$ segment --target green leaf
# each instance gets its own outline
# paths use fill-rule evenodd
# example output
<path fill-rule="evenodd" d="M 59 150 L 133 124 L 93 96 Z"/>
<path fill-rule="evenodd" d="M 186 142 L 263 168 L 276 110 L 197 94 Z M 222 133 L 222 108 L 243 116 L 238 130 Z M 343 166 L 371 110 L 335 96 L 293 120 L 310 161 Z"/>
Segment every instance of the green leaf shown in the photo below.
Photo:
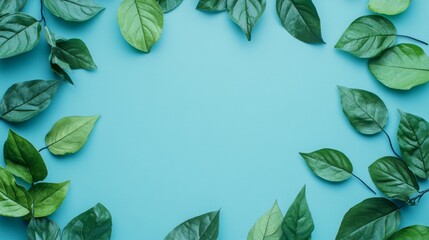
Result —
<path fill-rule="evenodd" d="M 56 45 L 56 37 L 54 33 L 50 31 L 50 30 L 46 25 L 44 28 L 45 38 L 47 42 L 51 47 L 55 47 Z"/>
<path fill-rule="evenodd" d="M 99 203 L 94 207 L 81 214 L 69 222 L 66 226 L 63 231 L 62 238 L 64 240 L 73 240 L 77 239 L 82 240 L 91 240 L 95 239 L 100 240 L 109 240 L 111 236 L 112 226 L 112 218 L 110 212 L 101 204 Z"/>
<path fill-rule="evenodd" d="M 56 122 L 48 134 L 46 135 L 45 142 L 50 152 L 56 155 L 61 155 L 70 154 L 74 153 L 78 151 L 83 147 L 87 140 L 99 116 L 75 116 L 67 117 L 63 118 Z"/>
<path fill-rule="evenodd" d="M 241 29 L 245 33 L 248 40 L 251 41 L 251 33 L 253 28 L 259 20 L 263 13 L 265 9 L 266 5 L 266 0 L 227 0 L 227 10 L 228 14 L 231 18 Z"/>
<path fill-rule="evenodd" d="M 28 226 L 27 231 L 28 239 L 31 240 L 60 240 L 61 238 L 61 234 L 60 229 L 56 223 L 46 218 L 32 218 Z"/>
<path fill-rule="evenodd" d="M 58 59 L 63 62 L 67 63 L 71 69 L 89 69 L 89 70 L 97 68 L 87 47 L 83 41 L 79 39 L 58 39 L 55 43 L 55 47 L 52 47 L 52 54 Z"/>
<path fill-rule="evenodd" d="M 335 240 L 381 239 L 385 239 L 394 233 L 398 229 L 400 222 L 400 215 L 399 208 L 392 202 L 384 198 L 369 198 L 351 208 L 345 215 L 341 223 L 341 225 Z"/>
<path fill-rule="evenodd" d="M 16 184 L 15 179 L 11 173 L 0 167 L 0 216 L 13 217 L 22 217 L 30 213 L 30 209 L 32 202 L 31 198 L 28 192 L 22 187 Z"/>
<path fill-rule="evenodd" d="M 54 55 L 50 54 L 50 62 L 51 70 L 65 80 L 71 84 L 74 85 L 74 82 L 66 71 L 67 70 L 71 71 L 69 64 L 64 62 L 59 59 Z"/>
<path fill-rule="evenodd" d="M 161 35 L 164 21 L 162 8 L 156 0 L 124 0 L 119 7 L 117 15 L 118 23 L 122 34 L 126 41 L 135 48 L 144 52 L 150 52 L 152 47 L 159 39 Z"/>
<path fill-rule="evenodd" d="M 397 158 L 393 157 L 384 157 L 379 159 L 369 166 L 369 172 L 372 180 L 379 190 L 383 192 L 387 197 L 399 200 L 406 202 L 412 194 L 417 193 L 419 189 L 419 185 L 415 176 L 408 168 L 406 164 L 401 160 Z"/>
<path fill-rule="evenodd" d="M 220 211 L 218 210 L 201 215 L 188 220 L 182 223 L 175 228 L 166 236 L 164 240 L 180 240 L 184 239 L 189 240 L 217 240 L 219 232 L 219 215 Z"/>
<path fill-rule="evenodd" d="M 352 126 L 358 131 L 363 134 L 371 135 L 378 133 L 382 131 L 387 122 L 388 116 L 388 112 L 387 108 L 382 100 L 376 95 L 368 91 L 357 89 L 348 88 L 340 86 L 338 86 L 339 91 L 341 99 L 342 110 Z"/>
<path fill-rule="evenodd" d="M 395 15 L 401 13 L 406 10 L 409 6 L 411 2 L 411 0 L 370 0 L 368 4 L 368 9 L 374 12 L 387 15 Z"/>
<path fill-rule="evenodd" d="M 425 83 L 429 81 L 429 58 L 420 47 L 412 44 L 400 44 L 387 50 L 378 58 L 370 60 L 368 64 L 369 69 L 376 79 L 385 85 L 390 88 L 402 90 L 408 90 L 414 87 Z"/>
<path fill-rule="evenodd" d="M 212 12 L 218 12 L 225 11 L 227 8 L 227 0 L 200 0 L 198 3 L 197 7 L 196 7 L 198 10 Z"/>
<path fill-rule="evenodd" d="M 36 148 L 28 141 L 11 130 L 9 130 L 8 138 L 4 145 L 4 157 L 6 165 L 6 169 L 16 176 L 21 178 L 28 183 L 32 183 L 44 180 L 47 176 L 48 172 L 45 164 L 40 154 Z"/>
<path fill-rule="evenodd" d="M 247 240 L 279 240 L 283 233 L 281 227 L 282 222 L 283 220 L 283 216 L 279 207 L 277 201 L 276 201 L 270 210 L 263 215 L 255 224 L 251 229 L 248 235 Z"/>
<path fill-rule="evenodd" d="M 419 177 L 425 179 L 429 178 L 429 123 L 421 117 L 400 111 L 401 118 L 397 134 L 397 138 L 398 142 L 401 152 L 402 157 L 407 164 L 411 171 Z"/>
<path fill-rule="evenodd" d="M 371 58 L 379 55 L 386 49 L 393 46 L 396 40 L 396 29 L 392 22 L 382 16 L 374 15 L 370 15 L 361 17 L 352 22 L 350 25 L 345 31 L 335 46 L 338 49 L 352 54 L 357 57 L 364 58 Z"/>
<path fill-rule="evenodd" d="M 29 192 L 33 200 L 33 212 L 34 210 L 33 217 L 43 217 L 48 216 L 56 211 L 60 206 L 64 200 L 67 193 L 70 181 L 59 183 L 39 183 L 34 185 L 30 188 Z"/>
<path fill-rule="evenodd" d="M 99 13 L 105 7 L 102 7 L 91 0 L 43 0 L 44 4 L 49 10 L 52 14 L 67 21 L 72 21 L 79 22 L 86 21 L 90 19 Z"/>
<path fill-rule="evenodd" d="M 171 11 L 180 5 L 183 1 L 184 0 L 157 0 L 161 7 L 164 13 L 167 13 Z"/>
<path fill-rule="evenodd" d="M 388 240 L 425 240 L 429 239 L 429 227 L 425 226 L 418 225 L 414 225 L 402 229 L 393 234 Z"/>
<path fill-rule="evenodd" d="M 311 239 L 311 235 L 314 229 L 314 224 L 311 213 L 308 206 L 306 198 L 305 189 L 305 185 L 291 205 L 288 210 L 286 214 L 282 223 L 283 239 L 292 240 L 307 240 Z"/>
<path fill-rule="evenodd" d="M 309 153 L 300 153 L 310 168 L 316 175 L 325 180 L 333 182 L 338 182 L 346 180 L 352 176 L 353 168 L 352 164 L 345 154 L 339 151 L 332 149 L 325 148 Z"/>
<path fill-rule="evenodd" d="M 50 81 L 40 80 L 33 80 L 14 84 L 5 93 L 0 103 L 0 117 L 5 120 L 11 122 L 22 122 L 30 119 L 46 109 L 49 105 L 58 88 L 61 81 L 55 80 Z"/>
<path fill-rule="evenodd" d="M 0 0 L 0 16 L 5 14 L 18 12 L 22 10 L 26 3 L 26 0 Z"/>
<path fill-rule="evenodd" d="M 277 13 L 284 28 L 293 36 L 297 39 L 304 42 L 309 43 L 324 43 L 321 33 L 320 19 L 316 8 L 311 0 L 276 0 L 276 5 Z"/>
<path fill-rule="evenodd" d="M 8 14 L 0 17 L 0 59 L 14 56 L 30 51 L 40 42 L 41 23 L 34 18 L 26 14 L 20 13 L 13 14 Z"/>

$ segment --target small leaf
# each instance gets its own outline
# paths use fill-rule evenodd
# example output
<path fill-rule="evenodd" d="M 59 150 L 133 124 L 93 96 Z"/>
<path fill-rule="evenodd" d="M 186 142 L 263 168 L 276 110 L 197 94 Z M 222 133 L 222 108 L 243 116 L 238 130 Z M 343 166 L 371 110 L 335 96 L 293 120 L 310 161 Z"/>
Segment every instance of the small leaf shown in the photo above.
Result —
<path fill-rule="evenodd" d="M 11 173 L 0 167 L 0 216 L 13 217 L 21 217 L 25 216 L 30 213 L 30 209 L 32 202 L 31 198 L 29 194 L 26 189 L 16 184 L 15 179 Z"/>
<path fill-rule="evenodd" d="M 67 70 L 71 70 L 69 64 L 62 61 L 55 56 L 52 56 L 52 54 L 50 54 L 50 62 L 51 70 L 58 75 L 68 82 L 73 85 L 74 83 L 70 76 L 69 75 L 66 71 Z"/>
<path fill-rule="evenodd" d="M 28 239 L 31 240 L 60 240 L 61 238 L 61 234 L 60 229 L 56 223 L 46 218 L 32 218 L 28 226 L 27 231 Z"/>
<path fill-rule="evenodd" d="M 156 0 L 124 0 L 119 7 L 117 15 L 118 23 L 122 34 L 126 41 L 135 48 L 144 52 L 150 52 L 152 47 L 159 39 L 161 35 L 164 21 L 162 8 Z"/>
<path fill-rule="evenodd" d="M 293 36 L 297 39 L 304 42 L 309 43 L 324 43 L 321 33 L 320 19 L 312 0 L 276 0 L 277 13 L 284 28 Z"/>
<path fill-rule="evenodd" d="M 67 224 L 63 231 L 62 238 L 64 240 L 78 239 L 81 240 L 91 240 L 95 239 L 100 240 L 108 240 L 111 238 L 112 224 L 112 218 L 110 213 L 102 204 L 98 203 L 96 206 L 90 209 L 76 217 Z"/>
<path fill-rule="evenodd" d="M 339 49 L 352 54 L 357 57 L 364 58 L 371 58 L 379 55 L 386 49 L 393 46 L 396 40 L 396 29 L 392 22 L 382 16 L 374 15 L 370 15 L 361 17 L 352 22 L 348 28 L 345 31 L 335 46 L 335 48 Z"/>
<path fill-rule="evenodd" d="M 279 240 L 283 233 L 281 227 L 282 222 L 283 220 L 283 216 L 279 207 L 277 201 L 276 201 L 271 209 L 267 212 L 260 218 L 258 220 L 255 224 L 250 231 L 248 235 L 247 240 Z"/>
<path fill-rule="evenodd" d="M 397 134 L 397 138 L 401 153 L 405 162 L 406 162 L 411 171 L 419 177 L 425 179 L 429 178 L 429 123 L 424 119 L 414 115 L 400 111 L 401 118 Z"/>
<path fill-rule="evenodd" d="M 420 47 L 412 44 L 400 44 L 387 50 L 378 58 L 370 60 L 368 64 L 369 69 L 376 79 L 385 85 L 390 88 L 402 90 L 408 90 L 414 87 L 425 83 L 429 81 L 429 58 Z"/>
<path fill-rule="evenodd" d="M 263 13 L 265 9 L 266 5 L 266 0 L 227 0 L 227 10 L 228 14 L 231 18 L 241 29 L 246 35 L 248 40 L 251 41 L 251 33 L 254 27 L 259 20 Z"/>
<path fill-rule="evenodd" d="M 419 185 L 415 176 L 408 168 L 406 164 L 401 160 L 397 158 L 393 157 L 384 157 L 379 159 L 369 166 L 369 172 L 372 180 L 379 190 L 383 192 L 387 197 L 400 200 L 406 202 L 412 194 L 417 193 L 419 189 Z"/>
<path fill-rule="evenodd" d="M 49 28 L 45 26 L 44 29 L 45 34 L 45 38 L 47 42 L 51 47 L 55 47 L 56 45 L 56 38 L 54 33 L 50 31 L 50 29 Z"/>
<path fill-rule="evenodd" d="M 63 118 L 54 124 L 52 128 L 45 138 L 45 142 L 50 152 L 56 155 L 61 155 L 70 154 L 74 153 L 78 151 L 83 147 L 87 140 L 99 116 L 72 116 Z"/>
<path fill-rule="evenodd" d="M 400 222 L 400 215 L 399 208 L 392 202 L 384 198 L 369 198 L 351 208 L 345 215 L 341 223 L 340 228 L 336 237 L 336 240 L 349 240 L 372 239 L 385 239 L 394 233 L 398 229 Z"/>
<path fill-rule="evenodd" d="M 40 80 L 33 80 L 14 84 L 8 89 L 4 95 L 0 103 L 0 117 L 5 120 L 11 122 L 22 122 L 30 119 L 46 109 L 49 105 L 58 88 L 61 81 L 55 80 L 50 81 Z"/>
<path fill-rule="evenodd" d="M 418 225 L 414 225 L 402 229 L 393 234 L 392 236 L 387 239 L 389 240 L 425 240 L 429 239 L 429 227 L 425 226 Z"/>
<path fill-rule="evenodd" d="M 378 133 L 382 131 L 387 122 L 388 116 L 388 112 L 387 108 L 382 100 L 376 95 L 368 91 L 358 89 L 354 89 L 338 86 L 339 91 L 341 99 L 342 110 L 352 126 L 358 131 L 363 134 L 372 135 Z"/>
<path fill-rule="evenodd" d="M 171 11 L 180 5 L 183 1 L 184 0 L 157 0 L 161 7 L 164 13 L 167 13 Z"/>
<path fill-rule="evenodd" d="M 48 216 L 56 211 L 60 206 L 64 200 L 67 193 L 70 182 L 71 181 L 67 181 L 62 183 L 41 183 L 33 185 L 30 189 L 29 192 L 32 197 L 33 201 L 33 212 L 34 210 L 33 217 L 43 217 Z"/>
<path fill-rule="evenodd" d="M 52 48 L 52 54 L 61 61 L 68 64 L 71 69 L 87 69 L 89 70 L 97 68 L 87 47 L 83 41 L 79 39 L 57 39 L 56 42 L 56 46 Z"/>
<path fill-rule="evenodd" d="M 0 59 L 14 56 L 30 51 L 40 42 L 41 23 L 34 18 L 26 14 L 20 13 L 16 13 L 12 14 L 8 14 L 0 17 Z"/>
<path fill-rule="evenodd" d="M 353 168 L 352 164 L 346 155 L 341 152 L 334 149 L 329 149 L 325 148 L 309 153 L 300 153 L 312 171 L 318 176 L 325 180 L 333 182 L 338 182 L 346 180 L 352 176 Z"/>
<path fill-rule="evenodd" d="M 218 12 L 225 11 L 227 8 L 227 0 L 200 0 L 198 3 L 197 7 L 196 7 L 198 10 L 212 12 Z"/>
<path fill-rule="evenodd" d="M 18 12 L 22 10 L 26 3 L 26 0 L 0 0 L 0 16 L 10 13 L 14 13 Z"/>
<path fill-rule="evenodd" d="M 9 132 L 8 138 L 4 145 L 4 157 L 6 165 L 6 169 L 16 176 L 21 178 L 28 183 L 32 183 L 44 180 L 47 176 L 48 172 L 45 164 L 40 154 L 36 148 L 28 141 L 11 130 Z"/>
<path fill-rule="evenodd" d="M 411 2 L 411 0 L 370 0 L 368 4 L 368 9 L 374 12 L 382 14 L 391 15 L 397 15 L 397 14 L 401 13 L 407 9 Z"/>
<path fill-rule="evenodd" d="M 183 239 L 192 240 L 217 240 L 219 232 L 219 215 L 220 211 L 218 210 L 201 215 L 188 220 L 182 223 L 175 228 L 166 236 L 164 240 L 179 240 Z"/>
<path fill-rule="evenodd" d="M 72 21 L 79 22 L 86 21 L 90 19 L 99 13 L 104 8 L 100 6 L 91 0 L 43 0 L 44 4 L 49 10 L 52 14 L 67 21 Z"/>

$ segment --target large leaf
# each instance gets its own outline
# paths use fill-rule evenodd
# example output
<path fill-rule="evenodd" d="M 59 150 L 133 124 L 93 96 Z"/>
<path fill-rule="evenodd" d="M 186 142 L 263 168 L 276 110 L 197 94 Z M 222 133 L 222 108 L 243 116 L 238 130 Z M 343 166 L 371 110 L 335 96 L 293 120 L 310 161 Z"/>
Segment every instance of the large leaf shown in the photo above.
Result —
<path fill-rule="evenodd" d="M 388 116 L 388 112 L 387 108 L 382 100 L 376 95 L 368 91 L 363 90 L 359 89 L 354 89 L 338 86 L 339 91 L 341 99 L 341 103 L 343 111 L 350 123 L 355 129 L 361 133 L 370 135 L 378 133 L 382 131 L 387 122 Z"/>
<path fill-rule="evenodd" d="M 47 108 L 49 105 L 58 88 L 61 81 L 55 80 L 50 81 L 40 80 L 32 80 L 30 81 L 23 82 L 12 85 L 5 93 L 0 103 L 0 117 L 5 120 L 11 122 L 22 122 L 30 119 Z"/>
<path fill-rule="evenodd" d="M 0 16 L 9 13 L 13 13 L 21 11 L 22 9 L 25 5 L 26 4 L 26 0 L 0 0 Z"/>
<path fill-rule="evenodd" d="M 91 240 L 95 239 L 100 240 L 108 240 L 111 238 L 112 224 L 112 218 L 110 212 L 101 204 L 99 203 L 94 207 L 81 214 L 69 222 L 66 226 L 63 231 L 62 238 L 64 240 Z"/>
<path fill-rule="evenodd" d="M 373 239 L 385 239 L 394 233 L 400 225 L 400 215 L 399 208 L 392 202 L 384 198 L 369 198 L 351 208 L 345 215 L 341 223 L 341 225 L 336 237 L 336 240 L 350 240 Z"/>
<path fill-rule="evenodd" d="M 4 145 L 4 157 L 6 165 L 6 169 L 16 176 L 21 178 L 28 183 L 32 183 L 44 180 L 47 176 L 48 172 L 45 164 L 40 154 L 36 148 L 28 141 L 11 130 L 9 130 L 8 138 Z"/>
<path fill-rule="evenodd" d="M 396 28 L 389 20 L 381 16 L 375 15 L 361 17 L 352 22 L 348 28 L 345 31 L 335 46 L 335 48 L 339 49 L 352 54 L 357 57 L 364 58 L 371 58 L 379 55 L 386 49 L 393 46 L 396 40 Z"/>
<path fill-rule="evenodd" d="M 305 189 L 305 185 L 291 205 L 288 210 L 286 214 L 282 223 L 283 239 L 292 240 L 307 240 L 311 239 L 311 235 L 314 229 L 314 224 L 311 213 L 308 206 L 306 198 Z"/>
<path fill-rule="evenodd" d="M 163 10 L 164 13 L 167 13 L 171 11 L 180 5 L 183 1 L 184 0 L 157 0 Z"/>
<path fill-rule="evenodd" d="M 78 151 L 83 147 L 87 140 L 99 116 L 72 116 L 63 118 L 54 124 L 52 128 L 45 138 L 45 142 L 50 152 L 56 155 L 61 155 L 70 154 L 74 153 Z"/>
<path fill-rule="evenodd" d="M 40 41 L 41 23 L 34 18 L 26 14 L 20 13 L 16 13 L 14 14 L 8 14 L 0 17 L 0 59 L 15 56 L 22 53 L 27 52 L 33 49 Z"/>
<path fill-rule="evenodd" d="M 96 65 L 93 60 L 91 55 L 87 47 L 83 41 L 79 39 L 59 39 L 54 43 L 56 43 L 55 47 L 52 47 L 52 54 L 56 56 L 60 60 L 68 64 L 71 69 L 96 69 Z"/>
<path fill-rule="evenodd" d="M 46 218 L 32 218 L 28 226 L 27 231 L 28 239 L 31 240 L 60 240 L 61 238 L 61 233 L 60 229 L 56 223 Z"/>
<path fill-rule="evenodd" d="M 33 212 L 34 210 L 33 217 L 43 217 L 48 216 L 57 210 L 60 206 L 64 200 L 67 193 L 70 182 L 71 181 L 67 181 L 62 183 L 41 183 L 33 185 L 30 189 L 29 192 L 32 197 L 33 201 Z"/>
<path fill-rule="evenodd" d="M 30 210 L 32 202 L 31 198 L 28 192 L 22 187 L 16 184 L 15 179 L 11 173 L 0 167 L 0 216 L 13 217 L 22 217 L 30 213 Z"/>
<path fill-rule="evenodd" d="M 411 0 L 370 0 L 368 4 L 368 8 L 372 11 L 377 13 L 389 15 L 395 15 L 401 13 L 407 9 L 411 2 Z"/>
<path fill-rule="evenodd" d="M 45 6 L 50 10 L 52 14 L 63 19 L 67 21 L 75 21 L 79 22 L 88 20 L 97 15 L 100 11 L 104 9 L 104 8 L 97 4 L 92 0 L 43 0 Z"/>
<path fill-rule="evenodd" d="M 254 27 L 259 20 L 263 13 L 265 9 L 266 5 L 266 0 L 227 0 L 227 11 L 232 20 L 237 24 L 246 35 L 247 38 L 250 42 L 251 38 L 251 33 Z"/>
<path fill-rule="evenodd" d="M 421 117 L 400 111 L 401 118 L 397 134 L 397 138 L 401 153 L 404 160 L 407 164 L 411 171 L 419 177 L 425 179 L 429 178 L 429 123 Z"/>
<path fill-rule="evenodd" d="M 318 15 L 317 11 L 314 5 L 311 0 L 276 0 L 277 13 L 283 26 L 290 34 L 299 40 L 308 43 L 324 43 L 321 33 L 320 19 Z"/>
<path fill-rule="evenodd" d="M 392 236 L 387 239 L 389 240 L 425 240 L 429 239 L 429 227 L 425 226 L 418 225 L 414 225 L 402 229 L 393 234 Z"/>
<path fill-rule="evenodd" d="M 182 223 L 176 227 L 166 236 L 164 240 L 180 240 L 184 239 L 189 240 L 217 240 L 219 232 L 219 211 L 213 211 L 193 218 L 186 221 Z"/>
<path fill-rule="evenodd" d="M 283 220 L 283 216 L 279 207 L 277 201 L 276 201 L 270 210 L 263 215 L 255 224 L 251 229 L 248 235 L 247 240 L 279 240 L 283 233 L 282 232 L 281 225 Z"/>
<path fill-rule="evenodd" d="M 211 12 L 216 12 L 225 11 L 227 7 L 227 0 L 200 0 L 196 8 L 199 10 Z"/>
<path fill-rule="evenodd" d="M 412 44 L 400 44 L 387 50 L 378 58 L 370 60 L 368 64 L 369 65 L 369 69 L 376 79 L 388 87 L 401 90 L 408 90 L 414 87 L 425 83 L 429 81 L 429 58 L 420 47 Z"/>
<path fill-rule="evenodd" d="M 391 198 L 400 200 L 405 202 L 408 201 L 410 196 L 415 193 L 419 191 L 419 185 L 415 176 L 408 168 L 406 164 L 401 160 L 397 158 L 393 157 L 384 157 L 379 159 L 369 166 L 369 172 L 372 180 L 379 190 L 383 192 L 386 196 Z"/>
<path fill-rule="evenodd" d="M 156 0 L 124 0 L 119 7 L 117 15 L 118 23 L 122 34 L 126 41 L 135 48 L 144 52 L 150 52 L 153 45 L 157 42 L 161 35 L 164 21 L 162 8 Z"/>
<path fill-rule="evenodd" d="M 337 182 L 344 181 L 352 176 L 353 168 L 352 164 L 345 154 L 339 151 L 334 149 L 329 149 L 325 148 L 309 153 L 300 153 L 312 171 L 318 176 L 328 181 Z"/>

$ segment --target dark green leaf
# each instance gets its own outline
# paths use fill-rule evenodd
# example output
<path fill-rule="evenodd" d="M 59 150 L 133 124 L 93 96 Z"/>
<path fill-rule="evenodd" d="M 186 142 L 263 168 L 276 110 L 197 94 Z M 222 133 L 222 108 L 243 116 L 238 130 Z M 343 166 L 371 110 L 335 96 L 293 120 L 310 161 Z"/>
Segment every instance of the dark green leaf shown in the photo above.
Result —
<path fill-rule="evenodd" d="M 396 231 L 400 223 L 400 215 L 399 208 L 392 202 L 384 198 L 369 198 L 351 208 L 345 215 L 341 223 L 340 228 L 336 237 L 336 240 L 350 240 L 373 239 L 386 239 Z"/>
<path fill-rule="evenodd" d="M 401 118 L 397 134 L 397 138 L 400 149 L 404 160 L 407 164 L 411 171 L 419 177 L 425 179 L 429 178 L 429 123 L 424 119 L 414 115 L 400 111 Z"/>
<path fill-rule="evenodd" d="M 8 89 L 4 95 L 0 103 L 0 115 L 2 119 L 11 122 L 22 122 L 30 119 L 47 108 L 49 105 L 58 88 L 61 81 L 55 80 L 50 81 L 40 80 L 33 80 L 14 84 Z"/>
<path fill-rule="evenodd" d="M 279 240 L 283 233 L 281 227 L 282 222 L 283 220 L 283 216 L 279 207 L 277 201 L 276 201 L 271 209 L 267 212 L 260 218 L 258 220 L 255 224 L 250 231 L 248 235 L 247 240 Z"/>
<path fill-rule="evenodd" d="M 401 13 L 407 9 L 411 2 L 411 0 L 370 0 L 368 4 L 368 8 L 372 11 L 377 13 L 389 15 L 395 15 Z"/>
<path fill-rule="evenodd" d="M 28 192 L 22 187 L 16 184 L 15 179 L 11 173 L 0 167 L 0 216 L 13 217 L 22 217 L 30 213 L 30 209 L 32 202 L 31 198 Z"/>
<path fill-rule="evenodd" d="M 167 13 L 171 11 L 180 5 L 183 1 L 184 0 L 157 0 L 161 7 L 164 13 Z"/>
<path fill-rule="evenodd" d="M 122 34 L 126 41 L 135 48 L 144 52 L 150 52 L 153 45 L 157 42 L 161 35 L 164 21 L 162 8 L 156 0 L 124 0 L 119 7 L 118 12 L 118 23 Z"/>
<path fill-rule="evenodd" d="M 0 17 L 0 59 L 15 56 L 31 50 L 40 42 L 41 23 L 34 18 L 28 15 L 21 13 L 16 13 L 14 14 L 8 14 Z"/>
<path fill-rule="evenodd" d="M 31 240 L 60 240 L 61 238 L 61 233 L 59 228 L 57 224 L 54 222 L 46 218 L 32 218 L 28 226 L 27 231 L 28 239 Z"/>
<path fill-rule="evenodd" d="M 317 10 L 313 4 L 312 0 L 276 0 L 277 13 L 284 28 L 293 36 L 297 39 L 304 42 L 309 43 L 324 43 L 321 33 L 320 19 L 318 15 Z"/>
<path fill-rule="evenodd" d="M 426 226 L 414 225 L 402 229 L 393 234 L 388 240 L 425 240 L 429 239 L 429 227 Z"/>
<path fill-rule="evenodd" d="M 379 57 L 368 62 L 369 69 L 376 79 L 388 87 L 401 90 L 408 90 L 414 87 L 425 83 L 429 81 L 429 58 L 420 47 L 412 44 L 400 44 L 387 50 Z"/>
<path fill-rule="evenodd" d="M 186 221 L 182 223 L 175 228 L 166 236 L 164 240 L 180 240 L 184 239 L 189 240 L 217 240 L 219 232 L 219 215 L 220 211 L 213 211 L 193 218 Z"/>
<path fill-rule="evenodd" d="M 337 182 L 344 181 L 352 176 L 353 168 L 352 164 L 348 158 L 342 152 L 332 149 L 328 149 L 324 148 L 310 153 L 300 153 L 312 171 L 318 176 L 328 181 Z"/>
<path fill-rule="evenodd" d="M 9 130 L 8 138 L 4 145 L 4 157 L 6 165 L 6 169 L 16 176 L 21 178 L 28 183 L 32 183 L 44 180 L 47 176 L 48 172 L 45 164 L 40 154 L 36 148 L 28 141 L 11 130 Z"/>
<path fill-rule="evenodd" d="M 13 13 L 21 11 L 22 9 L 25 5 L 26 4 L 26 0 L 0 0 L 0 16 L 9 13 Z"/>
<path fill-rule="evenodd" d="M 63 62 L 68 64 L 71 69 L 96 69 L 96 66 L 89 51 L 87 47 L 83 41 L 79 39 L 71 39 L 67 40 L 63 39 L 57 39 L 56 42 L 56 46 L 52 48 L 52 54 L 57 58 Z"/>
<path fill-rule="evenodd" d="M 82 240 L 109 240 L 111 236 L 112 226 L 112 218 L 110 213 L 102 204 L 98 203 L 95 207 L 90 209 L 76 217 L 67 224 L 63 231 L 62 238 L 64 240 L 75 240 L 77 239 Z"/>
<path fill-rule="evenodd" d="M 58 75 L 68 82 L 73 85 L 74 84 L 71 78 L 67 72 L 65 71 L 67 70 L 71 71 L 69 64 L 62 61 L 55 56 L 54 57 L 51 53 L 50 58 L 50 62 L 51 70 Z"/>
<path fill-rule="evenodd" d="M 352 22 L 348 28 L 345 31 L 335 46 L 335 48 L 339 49 L 352 54 L 357 57 L 364 58 L 371 58 L 379 55 L 386 49 L 393 46 L 396 40 L 396 28 L 389 20 L 381 16 L 375 15 L 361 17 Z"/>
<path fill-rule="evenodd" d="M 67 21 L 75 21 L 79 22 L 88 20 L 97 15 L 100 11 L 104 9 L 104 8 L 95 3 L 93 0 L 43 0 L 45 6 L 50 10 L 52 14 Z"/>
<path fill-rule="evenodd" d="M 388 112 L 387 108 L 382 100 L 376 95 L 370 92 L 364 90 L 347 88 L 346 87 L 338 86 L 339 91 L 341 99 L 341 103 L 343 111 L 350 123 L 355 129 L 361 133 L 370 135 L 378 133 L 382 131 L 387 122 L 388 116 Z"/>
<path fill-rule="evenodd" d="M 227 11 L 232 20 L 237 24 L 246 35 L 248 40 L 251 41 L 251 33 L 253 28 L 259 20 L 263 13 L 265 9 L 266 5 L 266 0 L 227 0 Z"/>
<path fill-rule="evenodd" d="M 216 12 L 225 11 L 227 7 L 227 1 L 225 0 L 200 0 L 196 8 L 199 10 L 211 12 Z"/>
<path fill-rule="evenodd" d="M 34 210 L 33 217 L 43 217 L 48 216 L 56 211 L 60 206 L 64 200 L 67 193 L 70 182 L 71 181 L 67 181 L 62 183 L 41 183 L 33 185 L 30 189 L 29 192 L 32 197 L 33 201 L 33 212 Z"/>

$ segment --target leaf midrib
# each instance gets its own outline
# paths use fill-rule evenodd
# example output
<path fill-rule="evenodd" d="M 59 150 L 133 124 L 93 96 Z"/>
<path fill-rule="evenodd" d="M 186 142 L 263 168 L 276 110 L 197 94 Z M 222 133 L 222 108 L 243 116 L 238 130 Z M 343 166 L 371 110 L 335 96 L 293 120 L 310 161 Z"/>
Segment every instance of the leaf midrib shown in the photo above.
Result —
<path fill-rule="evenodd" d="M 88 121 L 76 128 L 72 131 L 68 133 L 64 136 L 58 139 L 52 143 L 46 146 L 48 147 L 48 148 L 55 144 L 57 144 L 57 143 L 62 141 L 64 139 L 68 137 L 77 131 L 90 123 L 93 119 L 92 118 L 88 120 Z"/>
<path fill-rule="evenodd" d="M 354 231 L 347 235 L 346 236 L 346 237 L 351 236 L 358 232 L 362 229 L 371 224 L 374 222 L 378 221 L 379 219 L 386 218 L 393 213 L 395 213 L 400 209 L 395 209 L 395 210 L 381 216 L 374 219 L 370 222 L 360 227 Z"/>

